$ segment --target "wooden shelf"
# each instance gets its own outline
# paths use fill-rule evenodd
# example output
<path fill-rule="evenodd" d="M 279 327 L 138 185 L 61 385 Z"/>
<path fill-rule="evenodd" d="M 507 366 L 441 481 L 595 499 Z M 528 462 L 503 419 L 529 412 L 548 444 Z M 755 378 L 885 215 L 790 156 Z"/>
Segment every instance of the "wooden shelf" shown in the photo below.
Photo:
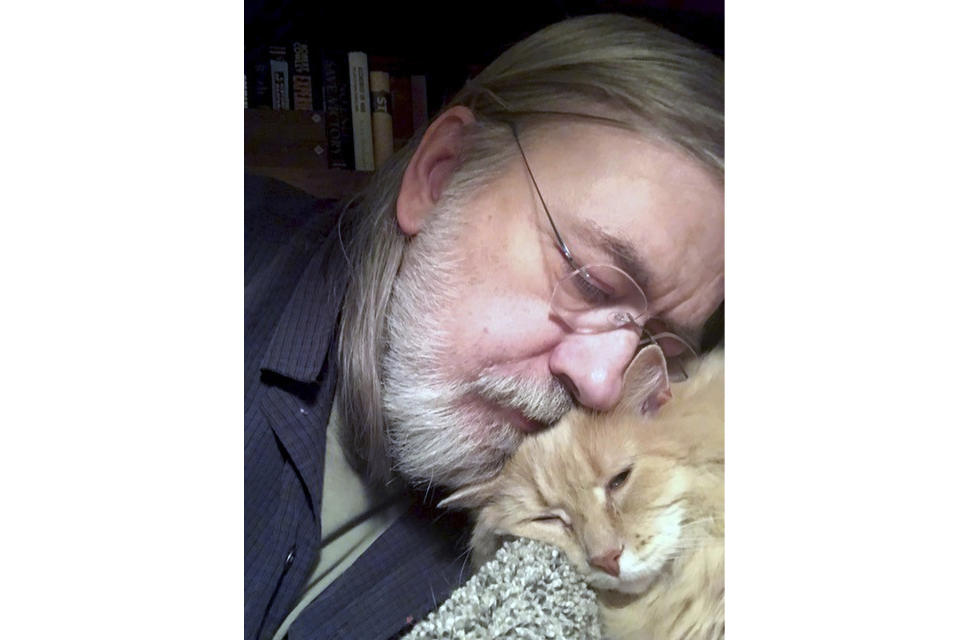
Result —
<path fill-rule="evenodd" d="M 320 168 L 248 166 L 244 169 L 253 174 L 262 175 L 275 178 L 320 198 L 327 198 L 340 199 L 353 195 L 363 188 L 371 177 L 372 173 Z"/>
<path fill-rule="evenodd" d="M 327 146 L 323 114 L 318 112 L 300 111 L 276 111 L 269 109 L 245 109 L 245 146 L 244 163 L 246 171 L 275 178 L 321 198 L 342 198 L 354 194 L 366 184 L 372 173 L 328 168 Z"/>

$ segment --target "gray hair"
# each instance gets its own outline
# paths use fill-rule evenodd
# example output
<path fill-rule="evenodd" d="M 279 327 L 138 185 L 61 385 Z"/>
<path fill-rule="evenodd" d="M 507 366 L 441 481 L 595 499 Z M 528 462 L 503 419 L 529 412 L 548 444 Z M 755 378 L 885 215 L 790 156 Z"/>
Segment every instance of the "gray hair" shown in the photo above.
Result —
<path fill-rule="evenodd" d="M 634 130 L 684 150 L 721 181 L 723 177 L 724 124 L 722 62 L 702 48 L 644 20 L 617 15 L 598 15 L 569 19 L 545 28 L 508 49 L 456 94 L 448 106 L 463 105 L 471 109 L 477 121 L 467 126 L 457 169 L 448 182 L 443 197 L 455 201 L 464 200 L 501 174 L 517 153 L 508 124 L 535 130 L 564 118 L 587 118 Z M 344 448 L 372 481 L 387 481 L 391 476 L 382 399 L 381 361 L 386 348 L 385 320 L 406 240 L 396 222 L 396 202 L 403 174 L 424 133 L 421 129 L 404 148 L 393 155 L 344 211 L 339 230 L 351 270 L 340 319 L 337 405 L 344 427 Z"/>

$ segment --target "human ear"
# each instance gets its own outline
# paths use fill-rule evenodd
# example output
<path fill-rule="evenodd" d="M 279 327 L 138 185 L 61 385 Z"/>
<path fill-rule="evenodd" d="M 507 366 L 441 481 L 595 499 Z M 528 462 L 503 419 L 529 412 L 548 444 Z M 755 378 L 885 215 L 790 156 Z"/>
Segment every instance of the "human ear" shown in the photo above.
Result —
<path fill-rule="evenodd" d="M 396 207 L 398 224 L 405 235 L 414 236 L 420 231 L 428 215 L 439 199 L 444 186 L 457 166 L 462 145 L 465 127 L 475 121 L 475 116 L 468 108 L 458 105 L 449 109 L 436 118 L 426 130 L 403 175 Z"/>

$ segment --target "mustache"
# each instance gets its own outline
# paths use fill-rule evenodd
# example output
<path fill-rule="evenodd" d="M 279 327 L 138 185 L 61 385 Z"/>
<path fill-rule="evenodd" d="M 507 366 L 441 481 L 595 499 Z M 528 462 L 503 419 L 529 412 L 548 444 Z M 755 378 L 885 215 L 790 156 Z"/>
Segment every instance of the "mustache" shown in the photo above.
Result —
<path fill-rule="evenodd" d="M 545 380 L 526 379 L 519 376 L 507 376 L 483 371 L 476 379 L 467 385 L 469 391 L 502 406 L 518 410 L 527 418 L 548 425 L 556 424 L 574 405 L 573 398 L 558 380 L 552 377 Z"/>

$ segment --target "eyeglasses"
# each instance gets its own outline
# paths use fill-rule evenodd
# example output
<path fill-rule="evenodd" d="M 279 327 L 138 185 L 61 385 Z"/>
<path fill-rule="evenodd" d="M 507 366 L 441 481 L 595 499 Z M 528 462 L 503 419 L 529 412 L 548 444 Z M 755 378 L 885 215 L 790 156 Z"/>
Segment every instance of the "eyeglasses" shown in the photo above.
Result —
<path fill-rule="evenodd" d="M 543 197 L 527 159 L 514 124 L 509 124 L 523 161 L 554 234 L 557 247 L 571 270 L 555 283 L 550 305 L 551 312 L 575 333 L 598 333 L 631 327 L 641 335 L 638 350 L 651 344 L 662 353 L 663 358 L 654 358 L 665 368 L 668 379 L 673 382 L 681 381 L 692 375 L 698 363 L 698 354 L 688 342 L 676 334 L 668 331 L 650 332 L 645 325 L 656 320 L 648 316 L 649 307 L 645 294 L 635 279 L 618 267 L 607 264 L 582 265 L 574 256 L 561 236 Z"/>

